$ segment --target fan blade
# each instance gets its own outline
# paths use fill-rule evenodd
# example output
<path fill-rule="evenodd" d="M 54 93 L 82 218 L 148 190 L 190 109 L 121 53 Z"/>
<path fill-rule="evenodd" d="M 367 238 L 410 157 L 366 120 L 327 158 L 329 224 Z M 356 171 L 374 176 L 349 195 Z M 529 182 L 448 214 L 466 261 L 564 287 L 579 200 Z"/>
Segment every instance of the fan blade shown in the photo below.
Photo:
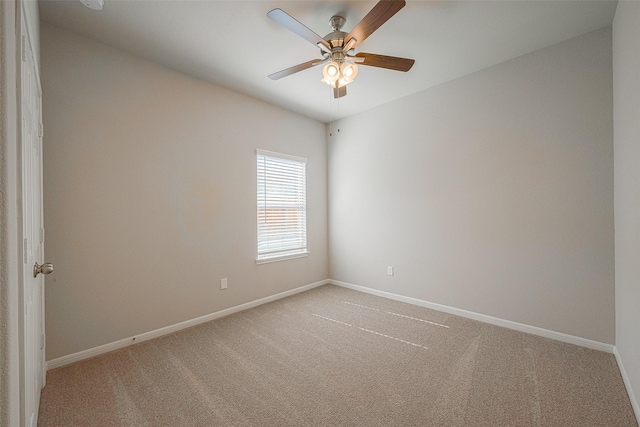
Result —
<path fill-rule="evenodd" d="M 346 96 L 347 93 L 346 86 L 341 86 L 343 87 L 335 88 L 333 90 L 334 94 L 334 98 L 340 98 Z"/>
<path fill-rule="evenodd" d="M 278 8 L 276 8 L 267 13 L 267 16 L 276 22 L 315 45 L 319 47 L 327 53 L 331 53 L 331 47 L 328 42 L 310 29 L 282 10 Z"/>
<path fill-rule="evenodd" d="M 316 60 L 308 61 L 294 66 L 280 71 L 269 75 L 268 77 L 273 80 L 277 80 L 290 75 L 307 69 L 326 62 L 325 60 L 314 59 Z"/>
<path fill-rule="evenodd" d="M 356 39 L 354 47 L 360 44 L 375 31 L 401 9 L 405 6 L 406 2 L 403 0 L 380 0 L 374 7 L 356 26 L 344 39 L 349 42 L 352 37 Z"/>
<path fill-rule="evenodd" d="M 361 65 L 370 66 L 405 72 L 410 71 L 416 60 L 403 58 L 361 52 L 355 55 L 355 57 L 364 58 L 364 61 L 358 63 Z"/>

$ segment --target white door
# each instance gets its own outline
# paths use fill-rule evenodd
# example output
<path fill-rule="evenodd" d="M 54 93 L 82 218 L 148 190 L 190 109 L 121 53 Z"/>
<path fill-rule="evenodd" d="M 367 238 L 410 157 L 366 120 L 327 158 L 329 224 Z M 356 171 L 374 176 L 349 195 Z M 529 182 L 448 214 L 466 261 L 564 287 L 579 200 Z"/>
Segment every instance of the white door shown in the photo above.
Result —
<path fill-rule="evenodd" d="M 43 262 L 43 245 L 44 237 L 42 203 L 42 157 L 41 92 L 25 19 L 22 13 L 21 109 L 22 127 L 21 175 L 23 258 L 23 281 L 21 293 L 22 304 L 21 365 L 21 404 L 23 412 L 23 426 L 35 427 L 37 423 L 40 395 L 45 380 L 44 357 L 44 307 L 43 274 L 34 274 L 34 266 Z"/>

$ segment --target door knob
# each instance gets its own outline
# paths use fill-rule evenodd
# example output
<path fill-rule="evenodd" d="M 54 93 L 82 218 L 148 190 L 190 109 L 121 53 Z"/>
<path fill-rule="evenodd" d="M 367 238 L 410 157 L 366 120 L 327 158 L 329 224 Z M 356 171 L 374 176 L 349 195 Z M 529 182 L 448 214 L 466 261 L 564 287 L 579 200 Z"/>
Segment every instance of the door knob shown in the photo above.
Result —
<path fill-rule="evenodd" d="M 44 274 L 45 275 L 50 274 L 54 269 L 53 264 L 49 263 L 43 263 L 42 265 L 38 265 L 37 261 L 34 266 L 34 279 L 40 273 Z"/>

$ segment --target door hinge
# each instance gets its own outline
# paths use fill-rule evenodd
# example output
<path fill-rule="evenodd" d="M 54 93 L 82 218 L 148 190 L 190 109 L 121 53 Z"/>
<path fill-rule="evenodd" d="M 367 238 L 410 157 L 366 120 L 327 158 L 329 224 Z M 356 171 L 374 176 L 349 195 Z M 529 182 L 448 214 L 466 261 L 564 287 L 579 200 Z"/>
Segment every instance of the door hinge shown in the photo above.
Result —
<path fill-rule="evenodd" d="M 43 123 L 39 123 L 38 130 L 38 135 L 41 139 L 43 136 Z"/>
<path fill-rule="evenodd" d="M 26 62 L 26 38 L 23 34 L 21 40 L 21 58 L 23 62 Z"/>
<path fill-rule="evenodd" d="M 44 243 L 45 237 L 45 230 L 42 226 L 40 229 L 40 243 Z"/>

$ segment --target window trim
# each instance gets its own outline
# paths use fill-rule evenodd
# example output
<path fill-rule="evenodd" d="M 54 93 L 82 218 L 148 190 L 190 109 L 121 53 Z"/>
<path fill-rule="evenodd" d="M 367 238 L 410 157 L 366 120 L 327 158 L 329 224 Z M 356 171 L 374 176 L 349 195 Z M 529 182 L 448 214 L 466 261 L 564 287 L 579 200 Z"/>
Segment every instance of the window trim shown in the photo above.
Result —
<path fill-rule="evenodd" d="M 260 149 L 256 149 L 256 167 L 258 164 L 258 156 L 270 157 L 297 162 L 305 165 L 304 170 L 304 190 L 305 196 L 304 200 L 305 212 L 305 237 L 306 247 L 303 249 L 292 249 L 288 254 L 286 252 L 269 256 L 263 255 L 261 258 L 258 252 L 258 241 L 260 225 L 256 217 L 256 242 L 255 261 L 257 265 L 305 257 L 309 256 L 308 243 L 307 221 L 306 211 L 307 201 L 306 194 L 307 190 L 306 186 L 307 182 L 306 178 L 307 176 L 306 171 L 307 159 L 302 157 L 265 150 Z M 256 171 L 256 185 L 258 181 L 257 170 Z"/>
<path fill-rule="evenodd" d="M 282 261 L 299 258 L 306 257 L 311 253 L 308 250 L 306 251 L 292 254 L 272 256 L 272 257 L 257 259 L 256 257 L 255 263 L 258 265 L 269 263 Z"/>

